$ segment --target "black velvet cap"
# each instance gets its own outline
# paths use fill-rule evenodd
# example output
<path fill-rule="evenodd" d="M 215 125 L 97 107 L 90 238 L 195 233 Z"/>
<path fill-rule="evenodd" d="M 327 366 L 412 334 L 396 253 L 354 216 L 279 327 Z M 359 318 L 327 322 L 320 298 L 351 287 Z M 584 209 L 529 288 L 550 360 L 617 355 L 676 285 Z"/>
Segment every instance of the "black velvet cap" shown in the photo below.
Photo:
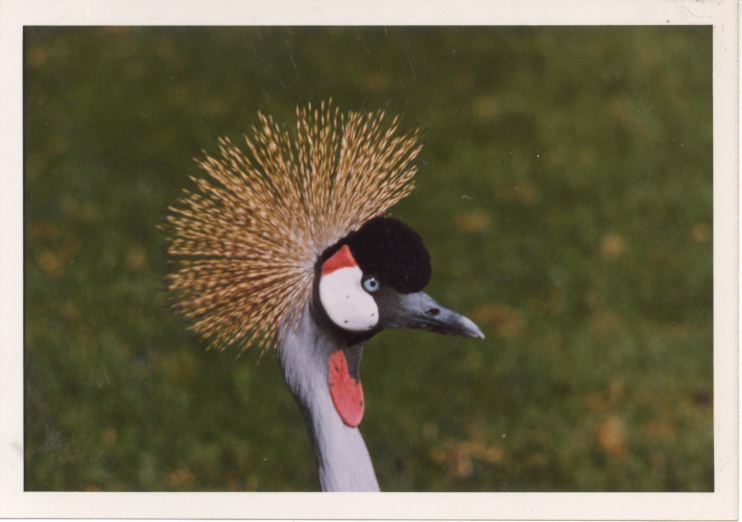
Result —
<path fill-rule="evenodd" d="M 432 274 L 431 259 L 420 235 L 401 221 L 387 217 L 377 217 L 368 221 L 358 230 L 350 234 L 330 250 L 336 250 L 343 244 L 347 244 L 364 274 L 375 277 L 383 284 L 391 286 L 399 292 L 407 294 L 422 290 L 428 283 Z"/>

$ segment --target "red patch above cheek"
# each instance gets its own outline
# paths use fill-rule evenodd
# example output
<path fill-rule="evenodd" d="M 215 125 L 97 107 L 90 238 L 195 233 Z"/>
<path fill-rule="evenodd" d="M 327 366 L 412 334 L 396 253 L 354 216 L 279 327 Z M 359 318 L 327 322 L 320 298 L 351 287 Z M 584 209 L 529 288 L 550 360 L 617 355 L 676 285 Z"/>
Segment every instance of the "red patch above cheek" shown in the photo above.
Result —
<path fill-rule="evenodd" d="M 343 350 L 337 350 L 329 357 L 329 371 L 328 384 L 332 400 L 336 410 L 345 424 L 351 427 L 355 427 L 359 425 L 362 419 L 364 412 L 364 399 L 363 390 L 360 382 L 352 378 L 348 371 L 348 364 Z"/>
<path fill-rule="evenodd" d="M 341 268 L 358 266 L 347 244 L 343 246 L 323 263 L 321 273 L 323 276 Z"/>

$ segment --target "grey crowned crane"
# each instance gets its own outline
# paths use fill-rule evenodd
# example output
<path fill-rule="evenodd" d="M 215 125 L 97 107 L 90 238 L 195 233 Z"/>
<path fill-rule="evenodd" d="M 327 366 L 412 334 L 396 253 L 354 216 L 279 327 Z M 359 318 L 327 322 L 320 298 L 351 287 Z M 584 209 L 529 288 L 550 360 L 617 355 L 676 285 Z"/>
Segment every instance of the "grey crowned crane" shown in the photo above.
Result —
<path fill-rule="evenodd" d="M 294 125 L 288 128 L 259 113 L 259 123 L 244 135 L 245 145 L 237 148 L 228 138 L 220 138 L 218 158 L 205 154 L 198 162 L 206 175 L 192 178 L 196 189 L 184 191 L 182 198 L 168 210 L 168 251 L 175 264 L 167 279 L 175 307 L 190 323 L 190 328 L 217 347 L 258 345 L 264 349 L 274 346 L 287 383 L 302 412 L 311 440 L 323 491 L 379 491 L 379 487 L 369 454 L 359 430 L 365 404 L 359 369 L 363 348 L 368 339 L 385 328 L 410 328 L 474 338 L 485 337 L 471 320 L 442 306 L 422 291 L 431 278 L 430 256 L 419 235 L 399 220 L 383 216 L 388 209 L 412 191 L 417 166 L 413 163 L 420 150 L 418 131 L 400 132 L 398 117 L 387 123 L 384 113 L 341 112 L 329 102 L 297 109 Z"/>

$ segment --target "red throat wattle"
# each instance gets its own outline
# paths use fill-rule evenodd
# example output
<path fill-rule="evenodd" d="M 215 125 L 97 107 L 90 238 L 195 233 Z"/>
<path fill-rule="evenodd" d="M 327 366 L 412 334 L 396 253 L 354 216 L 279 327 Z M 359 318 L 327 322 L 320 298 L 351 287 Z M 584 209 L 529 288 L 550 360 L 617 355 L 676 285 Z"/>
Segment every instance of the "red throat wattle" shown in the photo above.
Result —
<path fill-rule="evenodd" d="M 345 424 L 351 427 L 355 427 L 359 425 L 362 419 L 364 411 L 364 398 L 362 386 L 360 382 L 350 376 L 348 369 L 348 364 L 343 350 L 337 350 L 329 357 L 329 373 L 328 384 L 331 397 L 336 410 Z"/>

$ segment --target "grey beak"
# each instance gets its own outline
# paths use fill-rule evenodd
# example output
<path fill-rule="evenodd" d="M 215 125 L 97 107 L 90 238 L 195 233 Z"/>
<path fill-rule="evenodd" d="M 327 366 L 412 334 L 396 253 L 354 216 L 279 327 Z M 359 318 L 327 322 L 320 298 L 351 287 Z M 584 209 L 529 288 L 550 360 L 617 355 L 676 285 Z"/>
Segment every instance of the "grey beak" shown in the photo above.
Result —
<path fill-rule="evenodd" d="M 423 292 L 407 294 L 398 294 L 398 300 L 394 307 L 394 315 L 387 320 L 388 327 L 419 329 L 443 334 L 466 337 L 484 339 L 484 335 L 477 325 L 465 316 L 442 306 L 431 297 Z"/>

